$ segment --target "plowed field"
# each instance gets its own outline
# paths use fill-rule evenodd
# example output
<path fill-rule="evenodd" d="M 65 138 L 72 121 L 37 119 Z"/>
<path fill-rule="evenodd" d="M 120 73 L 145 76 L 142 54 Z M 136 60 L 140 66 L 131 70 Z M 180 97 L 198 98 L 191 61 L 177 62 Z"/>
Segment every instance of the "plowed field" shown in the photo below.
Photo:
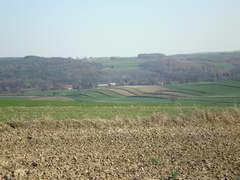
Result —
<path fill-rule="evenodd" d="M 240 177 L 240 118 L 239 113 L 235 112 L 230 113 L 226 112 L 216 114 L 204 112 L 196 112 L 194 116 L 190 117 L 180 117 L 154 116 L 147 118 L 122 119 L 118 118 L 111 120 L 68 120 L 58 121 L 50 120 L 38 121 L 8 122 L 0 124 L 0 179 L 130 179 L 135 180 L 146 179 L 160 179 L 164 180 L 171 179 L 178 179 L 191 180 L 195 179 L 208 180 L 222 179 L 235 180 Z"/>

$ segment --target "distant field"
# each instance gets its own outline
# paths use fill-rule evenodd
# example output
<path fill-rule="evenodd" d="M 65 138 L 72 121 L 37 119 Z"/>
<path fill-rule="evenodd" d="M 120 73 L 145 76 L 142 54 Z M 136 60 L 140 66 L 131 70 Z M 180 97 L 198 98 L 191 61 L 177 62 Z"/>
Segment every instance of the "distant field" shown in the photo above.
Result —
<path fill-rule="evenodd" d="M 214 82 L 194 83 L 174 85 L 166 86 L 167 87 L 159 86 L 122 86 L 118 87 L 110 88 L 110 90 L 121 95 L 130 97 L 133 99 L 141 98 L 143 102 L 152 99 L 154 102 L 159 101 L 159 103 L 173 103 L 171 102 L 183 104 L 187 103 L 198 104 L 236 104 L 240 103 L 240 81 L 227 81 L 225 82 Z"/>
<path fill-rule="evenodd" d="M 178 85 L 168 86 L 168 88 L 176 90 L 181 92 L 193 94 L 197 96 L 221 96 L 219 95 L 224 96 L 224 95 L 231 96 L 240 96 L 240 82 L 238 81 L 228 81 L 224 82 L 220 82 L 218 83 L 213 82 L 209 83 L 196 83 L 182 84 Z"/>
<path fill-rule="evenodd" d="M 34 100 L 41 100 L 54 101 L 58 100 L 65 101 L 76 101 L 71 103 L 74 104 L 80 102 L 114 102 L 137 103 L 151 103 L 170 104 L 174 103 L 179 104 L 194 104 L 217 105 L 229 105 L 240 104 L 240 81 L 225 81 L 221 82 L 209 82 L 193 83 L 181 84 L 165 86 L 152 85 L 144 86 L 115 86 L 107 88 L 101 88 L 82 90 L 81 91 L 75 90 L 60 90 L 38 91 L 27 91 L 13 95 L 11 96 L 14 98 L 22 98 Z"/>

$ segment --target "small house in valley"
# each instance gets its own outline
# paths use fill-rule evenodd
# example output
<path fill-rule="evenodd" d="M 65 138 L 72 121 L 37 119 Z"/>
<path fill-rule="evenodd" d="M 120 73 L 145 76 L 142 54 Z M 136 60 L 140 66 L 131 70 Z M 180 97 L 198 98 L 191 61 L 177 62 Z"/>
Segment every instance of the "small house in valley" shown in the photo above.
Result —
<path fill-rule="evenodd" d="M 114 82 L 109 83 L 99 84 L 97 86 L 98 88 L 107 87 L 115 86 L 118 85 Z"/>

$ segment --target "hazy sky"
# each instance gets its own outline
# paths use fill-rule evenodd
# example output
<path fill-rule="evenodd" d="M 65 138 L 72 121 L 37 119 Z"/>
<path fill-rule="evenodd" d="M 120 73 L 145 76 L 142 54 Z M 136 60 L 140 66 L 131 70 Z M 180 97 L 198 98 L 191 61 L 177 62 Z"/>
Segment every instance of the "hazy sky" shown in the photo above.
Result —
<path fill-rule="evenodd" d="M 149 53 L 156 52 L 169 54 L 211 51 L 219 51 L 240 50 L 240 0 L 0 0 L 0 56 L 22 56 L 29 55 L 50 56 L 79 57 L 90 56 L 94 57 L 99 56 L 134 56 L 140 53 Z"/>

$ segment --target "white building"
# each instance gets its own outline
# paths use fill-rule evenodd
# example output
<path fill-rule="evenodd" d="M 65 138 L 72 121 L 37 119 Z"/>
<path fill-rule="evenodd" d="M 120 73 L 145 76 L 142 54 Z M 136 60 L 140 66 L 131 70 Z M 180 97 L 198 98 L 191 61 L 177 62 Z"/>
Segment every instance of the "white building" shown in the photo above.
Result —
<path fill-rule="evenodd" d="M 110 86 L 116 86 L 116 83 L 112 82 L 113 83 L 109 83 Z"/>
<path fill-rule="evenodd" d="M 97 87 L 108 87 L 110 85 L 106 84 L 98 84 Z"/>

